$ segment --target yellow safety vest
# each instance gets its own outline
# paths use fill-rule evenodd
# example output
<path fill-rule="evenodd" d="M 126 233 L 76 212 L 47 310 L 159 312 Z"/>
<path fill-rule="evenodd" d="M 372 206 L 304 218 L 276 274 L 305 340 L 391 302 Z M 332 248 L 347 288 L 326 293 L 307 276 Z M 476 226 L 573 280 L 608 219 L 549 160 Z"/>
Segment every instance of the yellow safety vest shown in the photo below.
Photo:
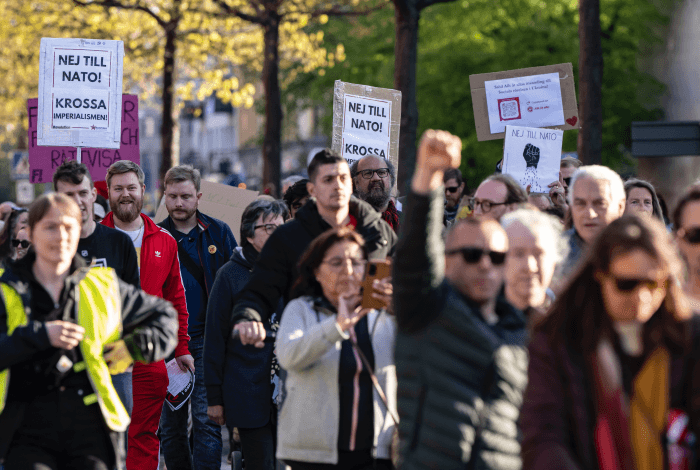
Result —
<path fill-rule="evenodd" d="M 94 393 L 84 397 L 84 404 L 89 405 L 98 402 L 107 426 L 114 431 L 126 431 L 130 418 L 113 385 L 107 365 L 103 357 L 104 345 L 120 340 L 122 331 L 121 310 L 121 298 L 116 274 L 112 268 L 93 267 L 79 284 L 77 303 L 78 307 L 78 324 L 85 329 L 85 335 L 79 346 L 84 360 L 72 366 L 76 372 L 86 370 Z M 0 282 L 0 287 L 4 296 L 7 315 L 8 336 L 18 327 L 28 324 L 26 312 L 19 295 L 11 286 Z M 3 411 L 9 385 L 10 368 L 0 372 L 0 414 Z"/>

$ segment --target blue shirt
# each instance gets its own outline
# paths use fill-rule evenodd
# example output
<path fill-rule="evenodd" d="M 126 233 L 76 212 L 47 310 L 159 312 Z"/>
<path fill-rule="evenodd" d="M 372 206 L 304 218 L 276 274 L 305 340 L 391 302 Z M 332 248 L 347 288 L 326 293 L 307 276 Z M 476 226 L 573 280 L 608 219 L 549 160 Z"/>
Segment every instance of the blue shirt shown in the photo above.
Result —
<path fill-rule="evenodd" d="M 189 272 L 180 259 L 180 267 L 182 281 L 185 289 L 186 302 L 189 315 L 188 324 L 188 333 L 190 337 L 203 336 L 205 325 L 201 320 L 205 318 L 206 302 L 207 294 L 193 274 Z M 187 234 L 174 230 L 173 234 L 177 241 L 185 250 L 196 264 L 201 267 L 203 262 L 200 260 L 197 248 L 197 242 L 200 232 L 199 224 Z"/>

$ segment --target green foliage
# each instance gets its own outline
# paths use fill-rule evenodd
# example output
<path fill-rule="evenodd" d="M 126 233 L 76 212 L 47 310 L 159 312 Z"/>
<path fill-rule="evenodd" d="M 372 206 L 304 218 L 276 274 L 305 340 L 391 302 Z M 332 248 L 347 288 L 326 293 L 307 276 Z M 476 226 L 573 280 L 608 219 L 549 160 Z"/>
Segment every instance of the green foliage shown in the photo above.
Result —
<path fill-rule="evenodd" d="M 503 140 L 477 142 L 468 76 L 474 74 L 569 62 L 573 63 L 574 73 L 578 77 L 578 2 L 574 0 L 460 0 L 424 9 L 420 24 L 417 75 L 417 99 L 419 110 L 419 135 L 427 128 L 447 129 L 463 138 L 463 172 L 471 188 L 493 171 L 502 154 Z M 663 117 L 659 101 L 664 89 L 662 84 L 641 70 L 639 64 L 650 56 L 668 24 L 667 12 L 674 0 L 640 0 L 633 2 L 622 0 L 601 0 L 601 19 L 604 60 L 603 109 L 603 163 L 615 169 L 629 167 L 630 125 L 632 121 L 658 120 Z M 285 96 L 287 106 L 314 103 L 327 108 L 323 129 L 330 135 L 333 82 L 338 79 L 349 82 L 393 88 L 394 30 L 393 10 L 385 9 L 368 17 L 354 18 L 335 18 L 322 27 L 326 46 L 343 43 L 347 59 L 326 70 L 324 74 L 313 73 L 301 75 L 287 86 Z M 563 151 L 576 151 L 577 131 L 566 131 Z"/>

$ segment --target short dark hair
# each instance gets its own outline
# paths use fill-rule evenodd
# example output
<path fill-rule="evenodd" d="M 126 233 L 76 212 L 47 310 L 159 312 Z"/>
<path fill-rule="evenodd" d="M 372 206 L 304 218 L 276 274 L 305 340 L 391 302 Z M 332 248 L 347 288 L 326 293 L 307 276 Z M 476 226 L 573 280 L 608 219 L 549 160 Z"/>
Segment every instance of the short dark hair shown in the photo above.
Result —
<path fill-rule="evenodd" d="M 43 219 L 50 210 L 55 207 L 63 214 L 72 217 L 77 220 L 79 224 L 82 224 L 81 212 L 76 202 L 71 198 L 61 193 L 48 193 L 42 195 L 36 200 L 31 205 L 28 212 L 28 228 L 33 229 L 39 221 Z"/>
<path fill-rule="evenodd" d="M 683 212 L 687 205 L 693 202 L 700 201 L 700 183 L 695 183 L 688 188 L 682 195 L 675 207 L 672 218 L 674 231 L 678 231 L 679 229 L 683 228 L 681 222 L 682 222 Z"/>
<path fill-rule="evenodd" d="M 445 183 L 451 179 L 456 179 L 458 185 L 460 185 L 464 182 L 462 174 L 460 170 L 455 168 L 453 168 L 444 172 L 443 183 Z"/>
<path fill-rule="evenodd" d="M 366 158 L 372 157 L 383 160 L 387 166 L 387 167 L 391 181 L 391 187 L 393 188 L 395 184 L 396 180 L 396 171 L 394 166 L 388 158 L 375 155 L 371 154 L 354 161 L 350 166 L 350 172 L 353 179 L 357 176 L 359 163 L 362 160 Z"/>
<path fill-rule="evenodd" d="M 93 181 L 86 165 L 73 160 L 68 161 L 64 161 L 57 169 L 53 176 L 53 185 L 54 191 L 57 191 L 57 182 L 61 181 L 77 185 L 82 183 L 84 178 L 87 177 L 90 183 L 90 187 L 94 186 Z"/>
<path fill-rule="evenodd" d="M 493 174 L 485 179 L 484 182 L 489 181 L 495 181 L 503 183 L 506 186 L 507 192 L 506 204 L 523 203 L 528 202 L 528 196 L 526 192 L 514 178 L 506 174 Z"/>
<path fill-rule="evenodd" d="M 283 199 L 287 205 L 290 211 L 293 203 L 309 195 L 307 187 L 308 179 L 301 179 L 290 186 L 284 194 Z"/>
<path fill-rule="evenodd" d="M 291 299 L 306 295 L 316 297 L 323 296 L 323 291 L 315 276 L 315 270 L 319 267 L 323 260 L 327 251 L 335 244 L 344 241 L 354 242 L 359 245 L 364 259 L 368 260 L 368 252 L 365 246 L 364 239 L 353 229 L 346 227 L 342 227 L 334 229 L 330 229 L 323 233 L 313 240 L 307 249 L 300 258 L 298 265 L 298 269 L 299 275 L 294 284 L 291 291 Z"/>
<path fill-rule="evenodd" d="M 240 228 L 241 244 L 244 247 L 250 244 L 247 238 L 254 238 L 255 234 L 255 223 L 260 216 L 263 215 L 263 220 L 271 216 L 281 216 L 286 221 L 289 217 L 289 212 L 285 203 L 280 200 L 263 198 L 259 198 L 250 203 L 245 209 L 242 215 Z"/>
<path fill-rule="evenodd" d="M 314 182 L 317 175 L 319 167 L 326 164 L 333 164 L 341 162 L 348 162 L 336 152 L 328 148 L 325 148 L 314 155 L 314 156 L 309 164 L 307 171 L 311 182 Z"/>

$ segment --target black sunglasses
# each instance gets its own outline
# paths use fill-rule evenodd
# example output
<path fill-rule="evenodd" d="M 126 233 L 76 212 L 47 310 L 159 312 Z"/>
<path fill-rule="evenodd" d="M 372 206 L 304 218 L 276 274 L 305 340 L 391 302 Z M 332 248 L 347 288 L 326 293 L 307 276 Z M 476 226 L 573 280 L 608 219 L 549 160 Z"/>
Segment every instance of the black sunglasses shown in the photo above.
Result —
<path fill-rule="evenodd" d="M 20 246 L 25 249 L 28 248 L 31 244 L 28 240 L 24 240 L 12 239 L 11 242 L 12 246 L 16 248 L 16 247 Z"/>
<path fill-rule="evenodd" d="M 459 188 L 458 186 L 456 187 L 446 187 L 445 190 L 450 193 L 452 193 L 456 192 Z"/>
<path fill-rule="evenodd" d="M 700 244 L 700 227 L 695 227 L 687 230 L 685 229 L 680 229 L 679 232 L 680 237 L 684 239 L 687 242 L 691 244 Z"/>
<path fill-rule="evenodd" d="M 623 292 L 628 293 L 636 290 L 638 287 L 643 286 L 652 291 L 657 290 L 663 283 L 653 279 L 633 278 L 619 278 L 610 274 L 608 275 L 614 280 L 616 288 L 619 292 Z"/>
<path fill-rule="evenodd" d="M 448 255 L 457 254 L 461 254 L 464 260 L 468 264 L 475 264 L 479 262 L 484 255 L 488 255 L 492 264 L 495 265 L 502 265 L 506 258 L 506 252 L 484 250 L 480 248 L 467 247 L 463 247 L 444 252 Z"/>

